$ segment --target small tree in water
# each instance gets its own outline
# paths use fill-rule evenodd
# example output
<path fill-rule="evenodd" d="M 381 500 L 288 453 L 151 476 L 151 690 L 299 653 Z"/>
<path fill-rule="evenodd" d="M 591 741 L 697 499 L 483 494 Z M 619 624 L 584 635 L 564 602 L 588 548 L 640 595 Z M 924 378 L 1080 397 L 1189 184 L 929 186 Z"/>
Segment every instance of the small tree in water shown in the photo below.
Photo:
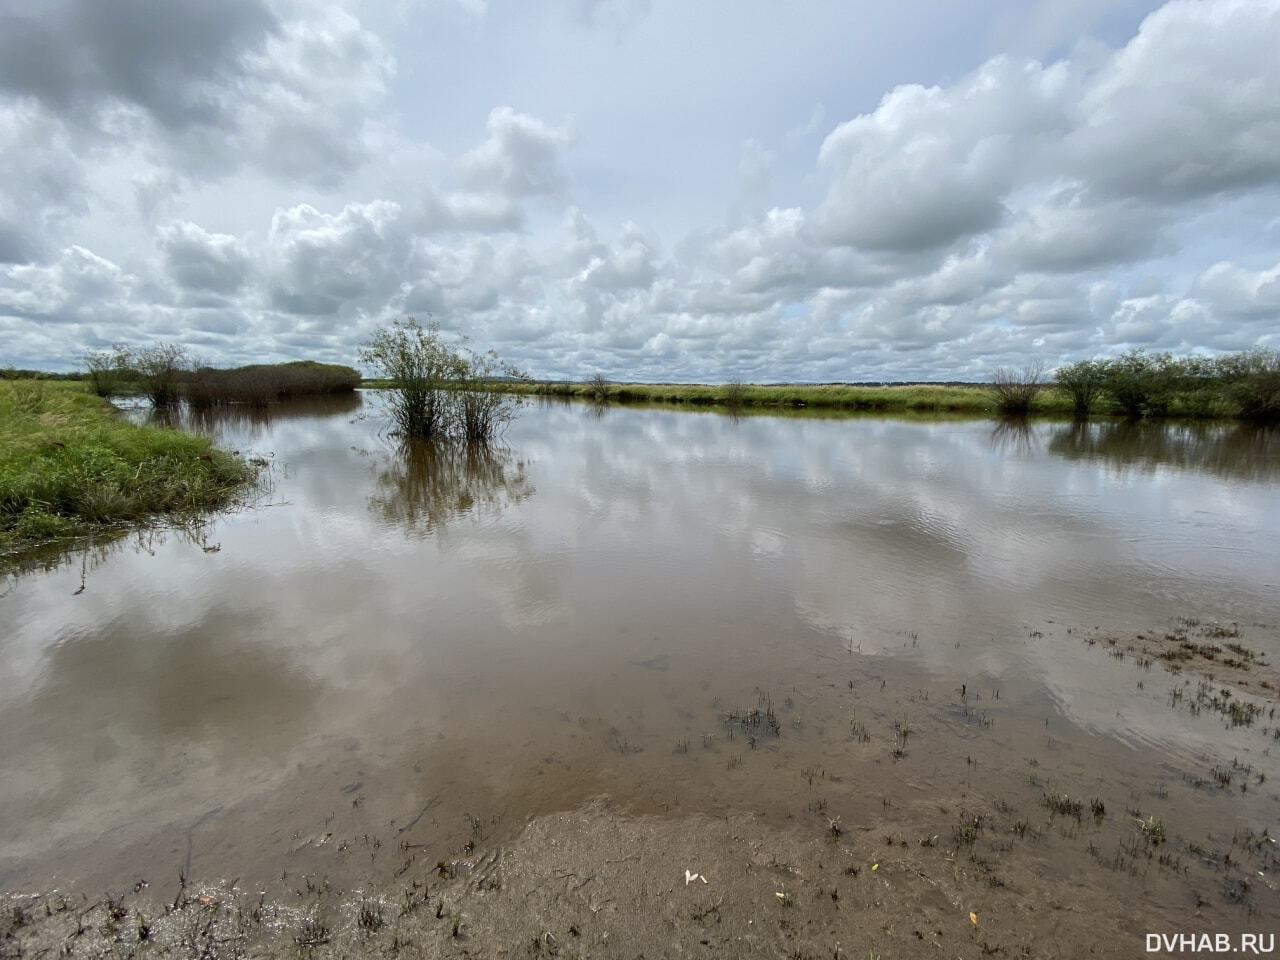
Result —
<path fill-rule="evenodd" d="M 375 331 L 363 346 L 359 359 L 375 368 L 377 376 L 388 381 L 389 406 L 399 435 L 405 438 L 435 439 L 447 434 L 451 419 L 449 385 L 462 377 L 462 366 L 458 356 L 441 338 L 437 323 L 424 328 L 411 317 Z"/>
<path fill-rule="evenodd" d="M 460 357 L 464 367 L 463 380 L 456 394 L 458 433 L 469 442 L 487 443 L 502 433 L 513 418 L 520 403 L 520 397 L 502 392 L 502 381 L 527 380 L 527 376 L 517 369 L 500 361 L 493 350 L 483 354 L 467 350 Z"/>
<path fill-rule="evenodd" d="M 455 437 L 473 442 L 486 442 L 495 438 L 512 418 L 519 399 L 500 393 L 499 377 L 524 379 L 518 371 L 501 363 L 493 352 L 482 354 L 456 348 L 445 341 L 436 322 L 424 327 L 411 317 L 375 331 L 360 352 L 361 361 L 374 367 L 379 377 L 388 381 L 387 394 L 397 433 L 403 439 L 436 439 Z"/>

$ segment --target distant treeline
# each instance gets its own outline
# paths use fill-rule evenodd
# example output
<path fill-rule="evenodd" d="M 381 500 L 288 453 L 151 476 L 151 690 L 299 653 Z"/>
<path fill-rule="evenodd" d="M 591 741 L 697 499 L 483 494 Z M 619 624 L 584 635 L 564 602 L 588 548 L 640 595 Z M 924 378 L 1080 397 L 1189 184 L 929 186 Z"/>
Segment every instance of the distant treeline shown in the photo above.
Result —
<path fill-rule="evenodd" d="M 120 345 L 110 352 L 89 353 L 85 358 L 87 372 L 83 375 L 94 392 L 104 397 L 120 393 L 138 393 L 147 396 L 157 407 L 184 400 L 193 407 L 205 408 L 223 404 L 245 404 L 259 406 L 284 399 L 349 392 L 360 386 L 361 374 L 351 367 L 310 361 L 295 361 L 277 364 L 257 364 L 231 368 L 216 368 L 194 364 L 180 345 L 161 344 L 135 350 Z"/>

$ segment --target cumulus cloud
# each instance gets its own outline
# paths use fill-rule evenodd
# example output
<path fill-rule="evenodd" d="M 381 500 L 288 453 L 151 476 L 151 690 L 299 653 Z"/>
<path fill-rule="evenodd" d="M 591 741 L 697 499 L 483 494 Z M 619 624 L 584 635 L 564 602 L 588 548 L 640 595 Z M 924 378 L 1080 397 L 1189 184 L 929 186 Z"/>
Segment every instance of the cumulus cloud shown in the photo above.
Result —
<path fill-rule="evenodd" d="M 327 317 L 379 301 L 411 271 L 413 240 L 403 229 L 400 206 L 387 200 L 363 204 L 349 204 L 336 214 L 325 214 L 306 204 L 276 212 L 272 219 L 268 243 L 273 263 L 268 297 L 273 308 L 291 314 Z"/>
<path fill-rule="evenodd" d="M 736 129 L 719 154 L 720 193 L 681 175 L 690 154 L 715 152 L 700 130 L 629 127 L 625 112 L 592 122 L 589 95 L 635 101 L 656 79 L 597 71 L 579 101 L 549 73 L 473 76 L 459 59 L 456 89 L 426 85 L 415 43 L 427 24 L 468 43 L 500 42 L 498 13 L 473 2 L 474 18 L 439 17 L 439 5 L 397 6 L 397 34 L 374 32 L 377 7 L 306 0 L 174 1 L 160 17 L 143 0 L 125 0 L 115 21 L 90 0 L 0 4 L 0 316 L 13 361 L 57 355 L 59 342 L 168 337 L 199 343 L 210 359 L 307 352 L 346 361 L 372 325 L 402 314 L 431 315 L 540 375 L 654 378 L 865 379 L 984 377 L 993 366 L 1039 356 L 1051 363 L 1137 345 L 1160 349 L 1236 349 L 1267 341 L 1280 305 L 1280 101 L 1280 9 L 1238 0 L 1174 0 L 1152 11 L 1133 34 L 1107 45 L 1086 38 L 1055 60 L 1020 51 L 973 58 L 951 78 L 940 79 L 921 63 L 898 71 L 922 82 L 879 85 L 868 99 L 830 87 L 797 89 L 749 112 L 756 127 Z M 623 51 L 663 12 L 634 1 L 571 3 L 559 71 L 587 52 Z M 611 161 L 647 139 L 653 179 L 620 178 Z M 713 223 L 686 218 L 677 233 L 655 227 L 652 206 L 714 210 Z M 672 61 L 660 69 L 684 72 L 689 104 L 709 95 L 696 64 Z M 741 116 L 707 98 L 707 127 Z M 758 64 L 783 88 L 784 65 Z"/>
<path fill-rule="evenodd" d="M 100 112 L 119 102 L 136 105 L 168 128 L 227 123 L 220 106 L 221 92 L 245 77 L 244 53 L 262 46 L 281 25 L 263 0 L 223 0 L 215 5 L 198 0 L 171 0 L 159 8 L 148 0 L 121 0 L 108 4 L 85 0 L 51 0 L 35 5 L 15 0 L 6 0 L 0 7 L 0 89 L 41 102 L 50 112 L 96 123 Z"/>
<path fill-rule="evenodd" d="M 1248 270 L 1226 261 L 1212 265 L 1197 277 L 1190 292 L 1196 299 L 1213 305 L 1215 313 L 1226 318 L 1249 321 L 1268 321 L 1273 325 L 1280 316 L 1280 263 L 1263 270 Z"/>
<path fill-rule="evenodd" d="M 327 184 L 367 160 L 369 115 L 382 96 L 393 64 L 378 39 L 342 8 L 299 2 L 283 17 L 266 0 L 228 0 L 214 4 L 196 0 L 174 0 L 158 7 L 148 0 L 122 0 L 108 5 L 87 0 L 59 0 L 34 6 L 5 0 L 0 8 L 0 94 L 66 129 L 79 142 L 105 141 L 136 148 L 141 145 L 163 161 L 204 176 L 225 174 L 247 163 L 279 177 Z"/>
<path fill-rule="evenodd" d="M 165 259 L 169 276 L 182 287 L 193 290 L 231 295 L 243 288 L 249 277 L 251 263 L 249 250 L 242 241 L 233 236 L 209 233 L 193 223 L 180 222 L 168 225 L 159 231 L 158 242 Z"/>
<path fill-rule="evenodd" d="M 567 130 L 552 127 L 536 117 L 517 112 L 507 105 L 492 110 L 487 121 L 488 138 L 461 159 L 462 173 L 471 188 L 517 197 L 562 193 L 569 182 L 560 157 L 571 141 Z"/>
<path fill-rule="evenodd" d="M 1017 62 L 1003 57 L 990 61 L 963 82 L 951 88 L 902 86 L 887 94 L 875 112 L 838 125 L 822 144 L 818 164 L 831 177 L 831 186 L 818 212 L 824 235 L 832 242 L 874 249 L 907 250 L 935 247 L 996 226 L 1004 215 L 1003 197 L 1028 170 L 1040 166 L 1046 142 L 1065 133 L 1068 123 L 1064 104 L 1070 73 L 1063 64 L 1046 69 L 1033 62 Z"/>
<path fill-rule="evenodd" d="M 1176 0 L 1146 18 L 1137 36 L 1091 77 L 1078 105 L 1078 119 L 1064 146 L 1071 167 L 1101 193 L 1173 202 L 1274 184 L 1280 176 L 1280 124 L 1274 92 L 1280 85 L 1280 59 L 1274 55 L 1280 38 L 1280 6 L 1248 0 L 1224 0 L 1210 3 Z"/>

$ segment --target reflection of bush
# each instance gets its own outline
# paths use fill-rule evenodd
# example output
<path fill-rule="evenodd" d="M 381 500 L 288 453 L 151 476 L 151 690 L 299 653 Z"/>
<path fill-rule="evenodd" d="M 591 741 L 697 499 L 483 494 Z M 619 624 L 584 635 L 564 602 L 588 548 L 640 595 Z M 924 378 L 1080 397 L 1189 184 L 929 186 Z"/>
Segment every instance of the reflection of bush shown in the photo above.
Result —
<path fill-rule="evenodd" d="M 1033 452 L 1036 446 L 1035 436 L 1026 417 L 1004 417 L 996 421 L 989 435 L 989 443 L 992 449 L 1023 455 Z"/>
<path fill-rule="evenodd" d="M 213 435 L 221 428 L 255 438 L 267 432 L 273 423 L 292 420 L 341 416 L 346 417 L 360 410 L 364 403 L 363 393 L 354 391 L 346 393 L 300 397 L 265 406 L 242 404 L 229 404 L 204 407 L 185 405 L 173 406 L 147 411 L 146 423 L 173 427 Z"/>
<path fill-rule="evenodd" d="M 1231 426 L 1199 423 L 1173 424 L 1145 421 L 1124 421 L 1105 423 L 1075 423 L 1057 428 L 1050 437 L 1048 448 L 1050 454 L 1072 460 L 1098 460 L 1120 468 L 1130 467 L 1150 471 L 1161 465 L 1199 471 L 1230 479 L 1270 481 L 1280 476 L 1280 428 L 1243 423 Z"/>
<path fill-rule="evenodd" d="M 386 523 L 403 527 L 411 534 L 427 535 L 444 527 L 451 521 L 468 515 L 497 514 L 506 507 L 529 497 L 534 491 L 526 476 L 524 461 L 515 459 L 508 449 L 485 444 L 420 441 L 403 443 L 384 468 L 378 471 L 375 491 L 369 498 L 370 508 Z"/>

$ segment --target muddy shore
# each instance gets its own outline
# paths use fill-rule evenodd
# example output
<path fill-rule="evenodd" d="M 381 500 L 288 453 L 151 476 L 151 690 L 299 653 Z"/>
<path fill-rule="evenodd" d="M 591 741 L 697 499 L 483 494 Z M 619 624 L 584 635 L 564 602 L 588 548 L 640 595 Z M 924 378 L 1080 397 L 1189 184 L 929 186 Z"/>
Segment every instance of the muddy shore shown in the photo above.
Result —
<path fill-rule="evenodd" d="M 1265 824 L 1247 829 L 1210 813 L 1275 790 L 1259 763 L 1215 767 L 1211 775 L 1180 778 L 1182 792 L 1201 806 L 1175 806 L 1167 777 L 1145 795 L 1067 780 L 1064 769 L 1029 758 L 1020 789 L 992 768 L 975 742 L 949 797 L 912 788 L 914 742 L 899 728 L 891 762 L 867 758 L 841 774 L 812 766 L 800 771 L 807 781 L 786 791 L 797 799 L 796 813 L 751 812 L 752 802 L 787 772 L 776 743 L 767 742 L 771 712 L 723 714 L 727 735 L 751 742 L 749 771 L 728 816 L 709 816 L 598 797 L 571 811 L 546 813 L 521 820 L 467 816 L 463 827 L 450 825 L 433 797 L 413 819 L 362 832 L 359 807 L 313 824 L 294 824 L 293 845 L 270 882 L 222 876 L 123 879 L 113 888 L 9 893 L 0 920 L 0 957 L 69 955 L 93 957 L 536 957 L 1132 957 L 1144 954 L 1147 933 L 1265 934 L 1280 929 L 1279 851 Z M 1084 647 L 1150 683 L 1158 670 L 1172 682 L 1170 706 L 1273 742 L 1275 691 L 1270 662 L 1240 642 L 1236 626 L 1180 620 L 1161 630 L 1121 637 L 1078 633 Z M 743 773 L 741 753 L 730 753 L 728 770 Z M 967 712 L 981 694 L 965 689 L 961 702 Z M 848 737 L 856 745 L 867 734 L 855 724 Z M 877 808 L 849 797 L 881 798 Z M 922 749 L 915 762 L 939 762 Z"/>
<path fill-rule="evenodd" d="M 1185 929 L 1187 918 L 1176 908 L 1146 918 L 1127 915 L 1103 889 L 1077 880 L 1044 883 L 1043 874 L 1062 838 L 1053 822 L 1036 828 L 1036 838 L 1019 838 L 1008 816 L 941 805 L 927 830 L 950 823 L 947 833 L 889 838 L 852 825 L 829 824 L 825 830 L 773 828 L 750 815 L 630 818 L 602 798 L 570 813 L 535 818 L 514 840 L 410 873 L 395 892 L 335 889 L 322 877 L 301 877 L 293 897 L 268 896 L 228 884 L 188 884 L 170 894 L 148 889 L 89 902 L 52 895 L 11 897 L 5 912 L 4 955 L 207 957 L 493 956 L 638 957 L 1133 957 L 1148 930 Z M 1262 921 L 1236 909 L 1205 904 L 1194 922 L 1208 930 L 1253 929 Z M 1135 876 L 1145 878 L 1154 871 L 1146 863 L 1136 865 Z"/>

